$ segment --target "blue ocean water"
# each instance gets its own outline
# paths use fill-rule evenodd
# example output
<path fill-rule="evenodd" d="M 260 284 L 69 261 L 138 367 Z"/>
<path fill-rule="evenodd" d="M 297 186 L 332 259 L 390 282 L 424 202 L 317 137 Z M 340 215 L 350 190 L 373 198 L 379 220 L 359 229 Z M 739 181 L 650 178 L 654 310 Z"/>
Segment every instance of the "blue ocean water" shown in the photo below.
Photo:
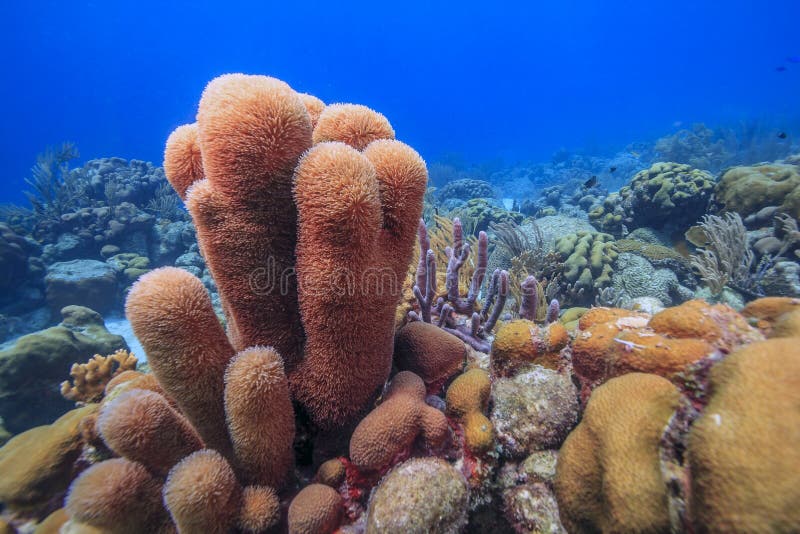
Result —
<path fill-rule="evenodd" d="M 148 1 L 4 2 L 0 12 L 0 44 L 4 53 L 0 94 L 4 107 L 0 139 L 0 157 L 3 167 L 0 201 L 22 201 L 23 179 L 42 148 L 68 140 L 76 143 L 84 160 L 111 155 L 160 162 L 164 141 L 173 127 L 192 120 L 201 89 L 214 75 L 238 71 L 273 75 L 328 102 L 347 101 L 367 104 L 390 118 L 399 136 L 430 161 L 453 154 L 471 163 L 495 159 L 545 161 L 560 147 L 611 152 L 639 140 L 654 139 L 699 121 L 711 125 L 750 120 L 765 121 L 777 131 L 799 132 L 800 65 L 786 60 L 800 55 L 796 33 L 800 4 L 795 0 L 666 1 L 454 2 L 407 1 L 402 3 L 354 2 L 158 2 Z"/>

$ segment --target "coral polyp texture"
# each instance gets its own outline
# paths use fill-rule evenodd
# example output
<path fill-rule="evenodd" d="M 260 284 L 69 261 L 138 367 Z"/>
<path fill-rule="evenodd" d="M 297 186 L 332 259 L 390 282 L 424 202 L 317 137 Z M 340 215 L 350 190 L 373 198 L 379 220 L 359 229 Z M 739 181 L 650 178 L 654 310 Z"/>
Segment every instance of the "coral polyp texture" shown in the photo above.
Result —
<path fill-rule="evenodd" d="M 355 429 L 350 442 L 350 458 L 357 467 L 366 471 L 377 471 L 390 466 L 393 459 L 403 454 L 408 454 L 416 439 L 420 437 L 425 446 L 434 449 L 442 445 L 448 437 L 448 425 L 443 413 L 425 403 L 425 385 L 421 378 L 407 370 L 396 374 L 384 395 L 383 402 L 363 419 Z"/>

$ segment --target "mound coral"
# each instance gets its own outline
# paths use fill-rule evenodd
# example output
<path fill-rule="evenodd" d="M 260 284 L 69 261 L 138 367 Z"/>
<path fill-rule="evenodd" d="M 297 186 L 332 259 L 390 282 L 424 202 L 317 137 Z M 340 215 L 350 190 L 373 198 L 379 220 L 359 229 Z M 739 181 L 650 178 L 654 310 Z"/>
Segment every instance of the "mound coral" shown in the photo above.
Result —
<path fill-rule="evenodd" d="M 715 193 L 716 202 L 720 204 L 725 211 L 737 212 L 743 217 L 753 214 L 766 207 L 773 206 L 780 206 L 782 210 L 796 218 L 800 218 L 800 171 L 796 165 L 774 163 L 762 165 L 733 167 L 724 173 L 716 186 Z"/>
<path fill-rule="evenodd" d="M 96 402 L 103 396 L 106 385 L 113 378 L 126 371 L 135 370 L 137 363 L 137 358 L 126 350 L 121 349 L 108 356 L 95 355 L 85 364 L 73 364 L 70 373 L 72 384 L 68 381 L 64 381 L 61 385 L 61 393 L 66 399 L 81 402 Z"/>
<path fill-rule="evenodd" d="M 465 444 L 468 449 L 475 454 L 486 452 L 492 446 L 494 439 L 494 430 L 491 422 L 484 413 L 488 407 L 488 403 L 491 392 L 491 381 L 488 373 L 480 369 L 471 369 L 454 380 L 447 390 L 446 399 L 447 413 L 463 424 Z"/>
<path fill-rule="evenodd" d="M 97 412 L 97 405 L 89 405 L 69 412 L 50 425 L 36 427 L 11 438 L 0 450 L 0 500 L 12 509 L 29 509 L 45 505 L 52 495 L 65 491 L 73 475 L 73 464 L 80 455 L 84 444 L 81 433 L 81 420 Z"/>
<path fill-rule="evenodd" d="M 408 324 L 398 332 L 395 343 L 394 361 L 398 369 L 411 371 L 421 377 L 428 386 L 441 384 L 463 368 L 466 357 L 466 349 L 462 341 L 442 329 L 431 324 L 419 321 L 415 321 Z"/>
<path fill-rule="evenodd" d="M 554 486 L 563 524 L 569 532 L 667 532 L 670 526 L 666 486 L 662 480 L 658 446 L 667 423 L 678 405 L 679 393 L 670 382 L 655 375 L 632 373 L 609 381 L 595 390 L 590 399 L 581 422 L 569 436 L 560 449 Z"/>
<path fill-rule="evenodd" d="M 392 460 L 409 449 L 419 435 L 428 447 L 435 448 L 441 446 L 448 436 L 448 425 L 443 413 L 425 404 L 425 385 L 421 378 L 408 371 L 402 371 L 395 376 L 384 395 L 383 402 L 363 419 L 353 433 L 350 443 L 350 458 L 355 466 L 366 471 L 375 471 L 388 467 Z"/>
<path fill-rule="evenodd" d="M 714 179 L 711 174 L 684 164 L 661 162 L 653 165 L 648 169 L 639 172 L 633 177 L 628 185 L 620 189 L 619 195 L 626 212 L 626 220 L 630 221 L 630 228 L 647 227 L 661 228 L 667 223 L 688 228 L 705 213 L 714 190 Z"/>
<path fill-rule="evenodd" d="M 296 497 L 291 502 L 288 513 L 288 529 L 290 534 L 329 534 L 338 528 L 344 515 L 343 501 L 337 492 L 329 486 L 321 484 L 310 484 L 300 491 Z"/>
<path fill-rule="evenodd" d="M 703 414 L 692 426 L 688 442 L 688 463 L 691 474 L 691 495 L 690 516 L 696 532 L 753 531 L 791 532 L 800 529 L 800 489 L 797 484 L 797 468 L 800 463 L 800 449 L 794 446 L 800 438 L 800 363 L 797 350 L 798 337 L 782 339 L 773 339 L 749 345 L 737 351 L 712 368 L 710 385 L 713 395 Z"/>

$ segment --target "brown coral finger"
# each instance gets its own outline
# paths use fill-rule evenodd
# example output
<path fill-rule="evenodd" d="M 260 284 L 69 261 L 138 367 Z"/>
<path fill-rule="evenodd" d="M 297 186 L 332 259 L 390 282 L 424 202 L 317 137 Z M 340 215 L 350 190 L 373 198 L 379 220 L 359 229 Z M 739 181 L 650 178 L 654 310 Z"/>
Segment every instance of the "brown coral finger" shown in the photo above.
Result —
<path fill-rule="evenodd" d="M 164 171 L 168 180 L 180 197 L 185 201 L 187 189 L 195 182 L 203 178 L 202 158 L 198 141 L 198 131 L 196 123 L 179 126 L 171 133 L 166 144 L 164 156 Z"/>
<path fill-rule="evenodd" d="M 294 414 L 281 358 L 272 348 L 254 347 L 241 352 L 230 362 L 225 377 L 225 405 L 229 431 L 241 479 L 248 483 L 266 485 L 277 488 L 282 487 L 293 464 L 293 442 L 295 433 Z"/>
<path fill-rule="evenodd" d="M 385 116 L 363 105 L 349 104 L 331 104 L 322 111 L 313 132 L 313 144 L 334 141 L 343 142 L 358 150 L 363 150 L 372 142 L 379 139 L 394 139 L 395 133 Z"/>
<path fill-rule="evenodd" d="M 201 281 L 186 271 L 169 267 L 154 270 L 142 276 L 130 290 L 126 304 L 126 312 L 135 333 L 145 349 L 152 369 L 159 382 L 170 397 L 174 399 L 207 445 L 227 454 L 231 451 L 226 429 L 223 400 L 224 372 L 234 352 L 215 314 L 209 297 Z"/>

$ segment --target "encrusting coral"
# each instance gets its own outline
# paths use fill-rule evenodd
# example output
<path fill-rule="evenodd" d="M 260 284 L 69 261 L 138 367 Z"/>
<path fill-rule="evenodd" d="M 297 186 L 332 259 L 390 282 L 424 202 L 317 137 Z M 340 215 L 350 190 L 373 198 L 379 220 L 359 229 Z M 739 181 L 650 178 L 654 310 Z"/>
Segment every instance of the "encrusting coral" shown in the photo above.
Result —
<path fill-rule="evenodd" d="M 61 385 L 61 393 L 66 399 L 84 403 L 97 401 L 103 396 L 106 385 L 113 378 L 126 371 L 135 370 L 137 363 L 137 358 L 125 349 L 121 349 L 108 356 L 95 355 L 85 364 L 73 364 L 70 373 L 72 384 L 68 381 L 64 381 Z"/>
<path fill-rule="evenodd" d="M 350 458 L 355 466 L 366 471 L 375 471 L 387 468 L 398 455 L 405 454 L 420 435 L 426 446 L 432 449 L 441 446 L 448 437 L 448 425 L 443 413 L 425 403 L 425 385 L 421 378 L 408 371 L 402 371 L 394 377 L 386 392 L 382 403 L 365 417 L 354 431 L 350 443 Z"/>

